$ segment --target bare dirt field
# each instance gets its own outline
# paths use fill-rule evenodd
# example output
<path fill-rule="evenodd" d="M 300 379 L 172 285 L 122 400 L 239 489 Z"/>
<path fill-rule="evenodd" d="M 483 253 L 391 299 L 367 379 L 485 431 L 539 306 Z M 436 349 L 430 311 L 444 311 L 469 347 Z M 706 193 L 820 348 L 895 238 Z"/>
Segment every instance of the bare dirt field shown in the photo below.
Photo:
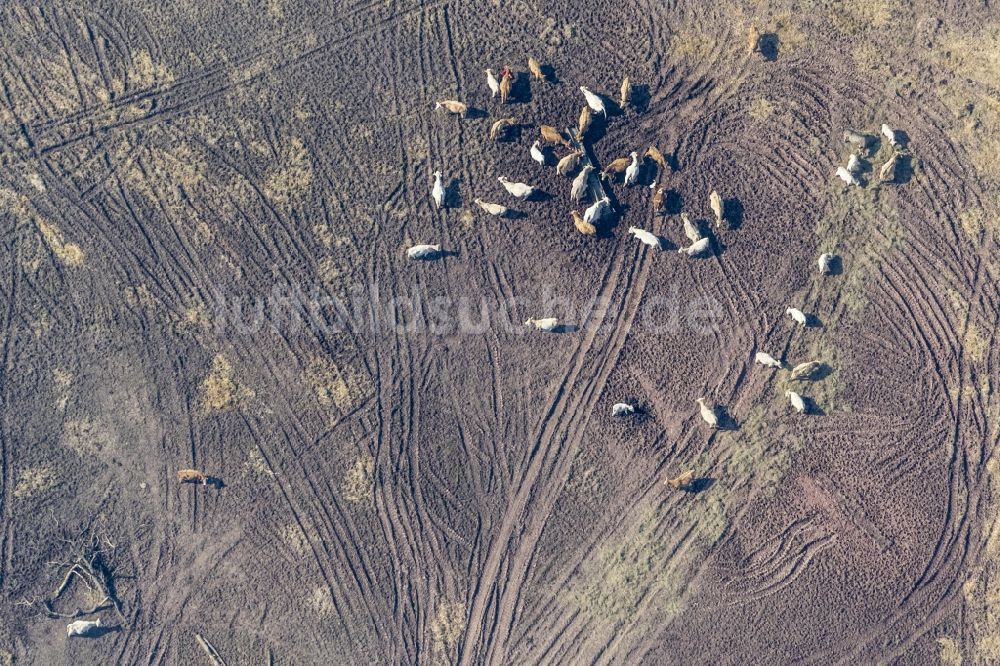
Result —
<path fill-rule="evenodd" d="M 15 664 L 980 664 L 1000 661 L 1000 418 L 998 324 L 1000 309 L 1000 11 L 993 3 L 809 0 L 717 2 L 546 0 L 214 0 L 12 3 L 0 6 L 0 528 L 0 666 Z M 668 159 L 665 172 L 646 159 L 637 186 L 610 183 L 614 213 L 593 237 L 575 231 L 569 177 L 556 174 L 557 145 L 543 167 L 528 154 L 542 124 L 575 127 L 584 101 L 581 84 L 606 97 L 607 117 L 597 115 L 585 143 L 597 167 L 655 144 Z M 849 128 L 873 135 L 855 187 L 833 176 L 853 150 L 841 135 Z M 758 350 L 788 362 L 821 361 L 819 378 L 792 382 L 789 371 L 753 363 Z M 681 211 L 711 231 L 707 257 L 686 257 Z M 879 168 L 898 150 L 878 131 L 887 122 L 905 145 L 895 182 L 879 182 Z M 515 70 L 510 103 L 492 97 L 483 71 Z M 514 200 L 496 179 L 503 175 L 542 189 L 531 201 Z M 177 471 L 193 467 L 215 477 L 211 485 L 178 484 Z M 68 622 L 101 619 L 92 637 L 66 637 Z M 722 418 L 718 430 L 704 424 L 695 401 L 703 396 Z M 489 139 L 490 125 L 508 115 L 518 123 L 502 142 Z M 414 243 L 441 244 L 437 260 L 407 259 Z M 633 225 L 662 237 L 662 250 L 645 246 L 626 232 Z M 528 331 L 524 320 L 558 316 L 557 332 Z M 714 226 L 708 193 L 725 198 L 726 221 Z M 516 214 L 492 218 L 473 199 L 508 205 Z M 434 170 L 443 172 L 444 208 L 430 198 Z M 468 103 L 464 118 L 434 107 L 442 99 Z M 652 211 L 654 179 L 665 188 L 665 215 Z M 831 276 L 816 269 L 823 251 L 840 257 Z M 615 102 L 623 76 L 634 86 L 624 111 Z M 691 469 L 696 481 L 680 490 L 663 483 Z M 804 415 L 789 406 L 788 388 L 808 398 Z M 747 52 L 750 24 L 761 30 L 760 52 Z M 784 314 L 791 305 L 811 315 L 805 328 Z M 543 63 L 546 81 L 529 76 L 528 55 Z M 617 402 L 637 405 L 636 415 L 611 416 Z"/>

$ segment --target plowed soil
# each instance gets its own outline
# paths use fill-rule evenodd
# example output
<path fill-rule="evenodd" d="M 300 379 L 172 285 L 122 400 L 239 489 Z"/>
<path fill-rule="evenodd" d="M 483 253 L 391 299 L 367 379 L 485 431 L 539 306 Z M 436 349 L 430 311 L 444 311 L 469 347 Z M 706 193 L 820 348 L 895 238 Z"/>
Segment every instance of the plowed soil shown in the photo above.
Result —
<path fill-rule="evenodd" d="M 990 3 L 792 0 L 742 4 L 637 0 L 494 0 L 65 2 L 0 7 L 0 332 L 0 664 L 210 664 L 212 649 L 225 664 L 580 664 L 995 663 L 1000 657 L 1000 542 L 997 538 L 998 363 L 1000 164 L 1000 15 Z M 595 238 L 574 231 L 569 178 L 555 174 L 556 147 L 543 167 L 528 156 L 541 124 L 574 127 L 584 102 L 581 84 L 606 97 L 607 117 L 597 116 L 586 144 L 598 166 L 656 144 L 671 164 L 662 174 L 647 160 L 638 185 L 609 184 L 615 211 Z M 875 136 L 857 188 L 833 177 L 852 151 L 841 135 L 848 128 Z M 711 230 L 712 252 L 702 259 L 683 256 L 682 210 Z M 752 362 L 757 350 L 796 364 L 821 360 L 822 377 L 806 382 Z M 878 132 L 883 122 L 900 131 L 904 155 L 896 182 L 880 183 L 877 170 L 896 150 Z M 491 97 L 483 71 L 517 73 L 508 106 Z M 527 202 L 513 199 L 496 180 L 501 174 L 544 191 Z M 100 636 L 67 639 L 67 622 L 100 617 Z M 404 250 L 417 242 L 443 245 L 437 260 L 409 261 Z M 213 485 L 178 484 L 176 472 L 190 467 L 216 477 Z M 510 114 L 518 124 L 503 142 L 488 137 L 493 121 Z M 626 232 L 633 225 L 663 237 L 663 250 L 646 247 Z M 563 325 L 554 333 L 527 330 L 525 319 L 555 316 Z M 472 202 L 477 198 L 510 206 L 516 214 L 491 218 Z M 713 188 L 726 200 L 726 221 L 716 227 L 708 201 Z M 653 214 L 651 182 L 668 188 L 667 215 Z M 706 427 L 695 400 L 718 406 L 722 428 Z M 816 261 L 822 251 L 841 257 L 833 275 L 820 276 Z M 441 210 L 429 196 L 437 169 L 448 191 Z M 796 414 L 784 394 L 791 387 L 807 398 L 808 413 Z M 448 98 L 471 106 L 464 118 L 434 107 Z M 688 469 L 697 480 L 683 491 L 662 483 Z M 614 104 L 624 76 L 634 84 L 632 105 Z M 640 407 L 636 416 L 612 417 L 611 406 L 624 401 Z M 750 24 L 763 32 L 760 52 L 747 53 Z M 541 60 L 548 80 L 530 78 L 527 56 Z M 805 328 L 784 314 L 791 305 L 811 315 Z M 74 562 L 97 573 L 63 579 Z"/>

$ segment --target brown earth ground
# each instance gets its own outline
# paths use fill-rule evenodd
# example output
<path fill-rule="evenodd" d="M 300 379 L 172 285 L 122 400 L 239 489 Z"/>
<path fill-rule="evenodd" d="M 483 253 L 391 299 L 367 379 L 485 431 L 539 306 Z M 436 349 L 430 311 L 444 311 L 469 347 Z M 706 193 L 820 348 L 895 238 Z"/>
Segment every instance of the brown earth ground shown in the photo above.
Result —
<path fill-rule="evenodd" d="M 1000 120 L 1000 16 L 990 3 L 804 0 L 760 3 L 554 0 L 315 2 L 274 0 L 21 4 L 0 8 L 0 221 L 0 331 L 0 664 L 209 664 L 207 644 L 228 664 L 430 663 L 505 664 L 995 663 L 1000 657 L 1000 533 L 997 529 L 998 364 Z M 635 85 L 635 107 L 596 121 L 592 153 L 600 165 L 654 143 L 671 159 L 669 216 L 653 217 L 649 187 L 613 185 L 620 217 L 597 238 L 576 234 L 569 216 L 569 180 L 529 159 L 538 124 L 574 125 L 583 101 L 580 84 L 614 98 L 625 74 Z M 379 304 L 409 294 L 487 302 L 491 324 L 474 333 L 427 332 L 428 313 L 409 314 L 412 331 L 352 318 L 345 326 L 293 325 L 268 306 L 261 327 L 238 327 L 220 301 L 271 294 L 274 285 L 314 287 L 325 302 L 358 300 L 357 287 L 379 290 Z M 881 141 L 861 188 L 845 188 L 832 174 L 850 153 L 840 134 L 848 126 L 876 134 L 883 121 L 906 132 L 910 155 L 895 185 L 874 177 L 893 149 Z M 684 242 L 678 211 L 707 220 L 713 187 L 726 197 L 729 223 L 716 231 L 713 256 L 698 261 L 671 251 Z M 811 400 L 809 415 L 795 415 L 784 396 L 789 374 L 751 363 L 757 349 L 796 363 L 819 358 L 830 373 L 798 389 Z M 97 606 L 106 634 L 68 641 L 65 615 Z M 519 71 L 508 108 L 489 97 L 483 69 Z M 548 195 L 520 204 L 500 189 L 499 174 L 539 185 Z M 415 242 L 441 243 L 450 253 L 439 261 L 409 262 L 402 251 Z M 561 333 L 524 335 L 523 320 L 555 315 L 573 324 Z M 711 432 L 699 419 L 696 397 L 724 407 L 726 428 Z M 487 128 L 505 114 L 522 124 L 507 143 L 490 142 Z M 514 206 L 523 217 L 489 218 L 471 203 L 477 197 Z M 199 468 L 223 481 L 219 486 L 178 485 L 178 469 Z M 624 232 L 632 224 L 664 236 L 665 251 L 649 250 Z M 438 99 L 461 99 L 475 108 L 464 120 L 433 109 Z M 429 196 L 432 172 L 441 169 L 449 206 L 436 211 Z M 842 272 L 822 278 L 815 259 L 824 250 L 843 257 Z M 691 468 L 698 492 L 675 491 L 661 482 Z M 815 315 L 815 326 L 798 328 L 783 314 L 789 304 Z M 639 403 L 642 415 L 613 419 L 610 407 L 623 399 Z M 546 286 L 587 311 L 540 304 Z M 93 571 L 54 595 L 73 561 Z M 528 80 L 527 55 L 550 67 L 548 82 Z M 764 55 L 746 53 L 751 22 L 764 33 Z"/>

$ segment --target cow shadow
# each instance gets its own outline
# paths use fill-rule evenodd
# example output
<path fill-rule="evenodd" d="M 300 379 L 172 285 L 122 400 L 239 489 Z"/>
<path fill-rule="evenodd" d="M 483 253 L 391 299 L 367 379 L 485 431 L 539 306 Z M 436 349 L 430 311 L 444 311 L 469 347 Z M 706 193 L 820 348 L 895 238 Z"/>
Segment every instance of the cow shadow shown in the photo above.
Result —
<path fill-rule="evenodd" d="M 511 92 L 508 101 L 513 101 L 525 104 L 532 102 L 532 96 L 529 73 L 524 72 L 517 72 L 511 87 Z"/>
<path fill-rule="evenodd" d="M 461 177 L 455 177 L 450 181 L 445 190 L 444 203 L 444 208 L 461 208 L 463 203 L 460 189 L 462 181 Z"/>
<path fill-rule="evenodd" d="M 639 113 L 643 113 L 648 110 L 651 99 L 651 93 L 648 85 L 642 84 L 632 86 L 632 93 L 631 106 Z"/>
<path fill-rule="evenodd" d="M 780 40 L 778 34 L 773 32 L 769 32 L 761 35 L 758 43 L 758 47 L 763 58 L 768 61 L 772 62 L 778 59 L 780 47 Z"/>
<path fill-rule="evenodd" d="M 710 477 L 701 477 L 695 479 L 683 489 L 685 493 L 696 494 L 707 491 L 709 489 L 715 484 L 715 479 Z"/>
<path fill-rule="evenodd" d="M 737 198 L 729 198 L 723 200 L 723 219 L 727 221 L 729 228 L 735 230 L 741 228 L 744 222 L 744 207 L 741 201 Z"/>
<path fill-rule="evenodd" d="M 561 83 L 561 81 L 558 77 L 555 68 L 551 65 L 541 65 L 540 68 L 545 80 L 544 82 L 557 85 Z"/>
<path fill-rule="evenodd" d="M 468 119 L 480 119 L 484 118 L 488 116 L 487 110 L 476 108 L 470 107 L 465 111 L 464 117 Z"/>

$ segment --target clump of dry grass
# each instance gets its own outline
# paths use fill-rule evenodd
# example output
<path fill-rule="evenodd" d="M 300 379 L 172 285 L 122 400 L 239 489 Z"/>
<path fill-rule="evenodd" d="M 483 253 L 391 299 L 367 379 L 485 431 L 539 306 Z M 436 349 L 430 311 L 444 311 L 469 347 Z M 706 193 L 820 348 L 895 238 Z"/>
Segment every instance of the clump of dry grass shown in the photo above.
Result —
<path fill-rule="evenodd" d="M 940 647 L 939 657 L 941 662 L 944 666 L 961 666 L 963 660 L 961 652 L 955 640 L 949 637 L 942 637 L 937 640 Z"/>
<path fill-rule="evenodd" d="M 342 486 L 343 497 L 352 502 L 367 502 L 373 500 L 375 463 L 372 456 L 362 455 L 356 459 L 345 475 Z"/>
<path fill-rule="evenodd" d="M 430 629 L 435 646 L 442 652 L 449 653 L 457 647 L 460 638 L 466 627 L 466 605 L 459 602 L 444 602 L 439 605 L 437 613 Z"/>
<path fill-rule="evenodd" d="M 270 199 L 278 203 L 286 203 L 294 197 L 306 191 L 310 188 L 313 178 L 313 170 L 309 154 L 302 139 L 298 137 L 293 137 L 287 146 L 283 148 L 279 166 L 272 170 L 265 182 L 264 193 Z"/>
<path fill-rule="evenodd" d="M 774 114 L 774 105 L 768 100 L 764 98 L 757 98 L 749 104 L 747 112 L 750 117 L 759 122 L 767 121 Z"/>
<path fill-rule="evenodd" d="M 226 357 L 218 353 L 213 359 L 211 369 L 201 385 L 201 404 L 203 412 L 222 411 L 227 410 L 234 406 L 237 388 L 233 378 L 232 366 Z"/>
<path fill-rule="evenodd" d="M 831 23 L 835 29 L 848 34 L 856 34 L 871 30 L 882 30 L 888 25 L 892 17 L 892 8 L 888 0 L 837 0 L 830 5 L 828 12 Z"/>
<path fill-rule="evenodd" d="M 54 472 L 50 467 L 42 466 L 26 467 L 19 471 L 17 480 L 14 491 L 14 497 L 20 499 L 26 499 L 44 492 L 48 490 L 54 486 L 56 482 L 56 476 Z"/>

